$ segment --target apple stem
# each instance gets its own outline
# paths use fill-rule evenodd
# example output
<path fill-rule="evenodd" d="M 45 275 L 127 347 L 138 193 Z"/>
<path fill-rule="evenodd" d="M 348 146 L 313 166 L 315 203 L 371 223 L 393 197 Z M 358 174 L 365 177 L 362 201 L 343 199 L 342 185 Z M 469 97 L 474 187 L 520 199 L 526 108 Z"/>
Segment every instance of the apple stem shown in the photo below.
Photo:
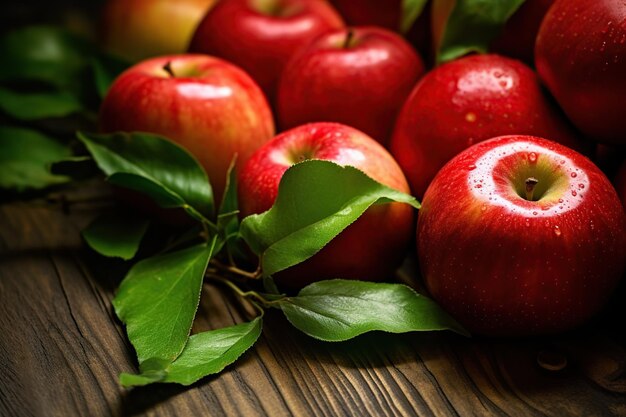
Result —
<path fill-rule="evenodd" d="M 528 177 L 525 181 L 526 200 L 530 201 L 534 201 L 533 196 L 534 198 L 534 191 L 535 187 L 538 182 L 537 178 L 532 177 Z"/>
<path fill-rule="evenodd" d="M 175 78 L 175 75 L 172 68 L 171 63 L 172 65 L 171 61 L 169 61 L 163 66 L 163 70 L 167 72 L 170 77 Z"/>
<path fill-rule="evenodd" d="M 343 46 L 344 49 L 347 49 L 351 47 L 351 44 L 354 37 L 354 29 L 350 27 L 350 28 L 347 29 L 347 33 Z"/>

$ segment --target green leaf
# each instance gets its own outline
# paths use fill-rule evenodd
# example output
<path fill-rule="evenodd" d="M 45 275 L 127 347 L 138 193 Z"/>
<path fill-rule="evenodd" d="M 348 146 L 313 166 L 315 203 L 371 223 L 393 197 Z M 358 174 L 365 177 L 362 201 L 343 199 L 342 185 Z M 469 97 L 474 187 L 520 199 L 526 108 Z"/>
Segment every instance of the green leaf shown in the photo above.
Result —
<path fill-rule="evenodd" d="M 144 133 L 120 133 L 101 135 L 79 133 L 78 137 L 86 146 L 101 170 L 109 176 L 109 182 L 144 192 L 153 198 L 164 207 L 184 207 L 193 214 L 196 211 L 208 217 L 213 213 L 213 192 L 206 173 L 194 157 L 183 148 L 168 139 L 156 135 Z"/>
<path fill-rule="evenodd" d="M 265 213 L 249 216 L 242 221 L 241 228 L 242 236 L 254 252 L 260 256 L 261 266 L 264 275 L 270 275 L 306 260 L 316 253 L 374 204 L 385 203 L 393 201 L 407 203 L 418 209 L 420 204 L 413 197 L 380 184 L 356 168 L 348 166 L 342 167 L 332 162 L 319 160 L 308 160 L 290 167 L 283 176 L 280 183 L 277 198 L 272 208 Z"/>
<path fill-rule="evenodd" d="M 228 233 L 237 232 L 239 223 L 238 220 L 238 202 L 237 189 L 236 160 L 236 155 L 231 162 L 227 172 L 227 177 L 224 191 L 224 195 L 221 202 L 218 214 L 218 227 Z"/>
<path fill-rule="evenodd" d="M 103 214 L 94 220 L 82 233 L 83 237 L 90 247 L 100 254 L 109 257 L 117 257 L 127 260 L 132 259 L 136 253 L 149 224 L 149 220 L 138 216 L 127 211 L 117 211 Z"/>
<path fill-rule="evenodd" d="M 486 53 L 490 43 L 500 32 L 506 22 L 522 4 L 526 0 L 502 0 L 498 1 L 488 0 L 457 0 L 445 27 L 441 44 L 437 53 L 437 62 L 441 63 L 449 61 L 471 52 Z"/>
<path fill-rule="evenodd" d="M 262 327 L 262 317 L 257 317 L 253 321 L 225 328 L 204 332 L 191 336 L 185 348 L 181 354 L 168 368 L 164 382 L 173 382 L 188 385 L 208 375 L 219 373 L 227 366 L 235 361 L 256 342 L 261 333 Z"/>
<path fill-rule="evenodd" d="M 239 232 L 239 216 L 237 188 L 236 155 L 231 162 L 228 171 L 224 194 L 220 207 L 217 219 L 217 227 L 225 243 L 230 259 L 236 261 L 245 261 L 249 256 L 249 252 L 247 247 L 243 241 Z"/>
<path fill-rule="evenodd" d="M 407 33 L 413 24 L 422 13 L 426 4 L 428 0 L 402 0 L 402 12 L 400 26 L 400 31 L 403 33 Z"/>
<path fill-rule="evenodd" d="M 159 205 L 166 208 L 180 207 L 185 205 L 185 202 L 182 197 L 165 187 L 151 179 L 136 174 L 122 173 L 114 173 L 107 179 L 110 183 L 138 191 L 148 195 Z"/>
<path fill-rule="evenodd" d="M 120 374 L 119 380 L 121 385 L 125 387 L 140 386 L 144 386 L 153 383 L 162 381 L 166 375 L 164 370 L 152 370 L 150 371 L 146 371 L 141 374 L 134 374 L 124 373 Z"/>
<path fill-rule="evenodd" d="M 57 160 L 64 159 L 70 155 L 69 148 L 34 130 L 12 127 L 0 126 L 0 188 L 14 189 L 18 191 L 22 191 L 29 188 L 38 189 L 48 186 L 68 182 L 68 177 L 51 174 L 48 169 L 48 165 Z"/>
<path fill-rule="evenodd" d="M 126 387 L 144 385 L 155 382 L 174 383 L 189 385 L 208 375 L 219 373 L 227 366 L 234 362 L 257 341 L 262 329 L 262 317 L 257 317 L 253 321 L 224 328 L 192 335 L 180 356 L 172 363 L 163 370 L 153 370 L 143 371 L 140 375 L 120 374 L 120 382 Z"/>
<path fill-rule="evenodd" d="M 216 242 L 215 237 L 209 246 L 203 244 L 175 252 L 146 259 L 136 264 L 129 272 L 121 284 L 113 303 L 117 315 L 126 325 L 128 337 L 135 348 L 140 366 L 146 362 L 156 362 L 162 364 L 169 364 L 178 357 L 186 345 L 199 302 L 201 288 L 206 268 L 213 253 Z"/>
<path fill-rule="evenodd" d="M 0 55 L 2 59 L 2 65 L 0 65 L 0 80 L 6 81 L 25 80 L 33 80 L 42 81 L 56 86 L 63 87 L 75 83 L 75 74 L 87 65 L 87 61 L 93 54 L 94 48 L 87 42 L 58 27 L 46 26 L 30 26 L 10 32 L 0 38 Z"/>
<path fill-rule="evenodd" d="M 100 98 L 104 98 L 113 82 L 123 71 L 129 67 L 129 63 L 107 55 L 102 55 L 102 56 L 94 58 L 91 62 L 95 82 L 95 86 Z"/>
<path fill-rule="evenodd" d="M 0 87 L 0 109 L 12 117 L 21 120 L 28 121 L 47 118 L 63 117 L 83 111 L 83 105 L 73 96 L 66 92 L 27 93 L 19 93 Z"/>
<path fill-rule="evenodd" d="M 401 333 L 413 331 L 451 330 L 464 335 L 469 334 L 433 301 L 417 293 L 407 286 L 399 284 L 375 283 L 350 280 L 330 280 L 313 283 L 301 290 L 297 296 L 284 298 L 279 301 L 279 305 L 289 321 L 297 328 L 312 337 L 326 341 L 343 341 L 367 332 L 376 330 L 394 333 Z"/>

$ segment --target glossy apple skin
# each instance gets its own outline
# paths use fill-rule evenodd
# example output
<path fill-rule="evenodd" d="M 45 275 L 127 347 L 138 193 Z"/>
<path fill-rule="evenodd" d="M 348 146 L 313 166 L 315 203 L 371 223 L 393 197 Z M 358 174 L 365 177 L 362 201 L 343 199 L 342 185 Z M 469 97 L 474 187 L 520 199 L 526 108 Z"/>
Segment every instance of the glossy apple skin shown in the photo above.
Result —
<path fill-rule="evenodd" d="M 330 1 L 342 16 L 348 25 L 353 26 L 376 26 L 388 29 L 399 33 L 401 29 L 402 5 L 402 0 L 332 0 Z M 430 53 L 431 49 L 430 40 L 430 7 L 432 2 L 428 1 L 425 5 L 423 11 L 407 32 L 403 34 L 408 41 L 417 48 L 425 59 L 430 60 Z"/>
<path fill-rule="evenodd" d="M 100 20 L 100 40 L 104 48 L 113 54 L 133 62 L 160 55 L 181 53 L 185 52 L 197 25 L 216 0 L 108 0 L 103 7 Z"/>
<path fill-rule="evenodd" d="M 399 30 L 401 18 L 402 0 L 387 0 L 383 1 L 377 0 L 330 0 L 333 5 L 344 18 L 347 24 L 352 25 L 371 25 L 380 27 L 395 31 Z"/>
<path fill-rule="evenodd" d="M 536 38 L 542 21 L 554 0 L 526 0 L 506 23 L 500 35 L 491 44 L 490 51 L 521 60 L 530 65 L 534 64 L 534 50 Z"/>
<path fill-rule="evenodd" d="M 568 148 L 547 140 L 528 136 L 506 136 L 479 143 L 461 153 L 442 168 L 426 192 L 418 218 L 417 237 L 420 268 L 428 290 L 440 304 L 472 332 L 488 335 L 519 336 L 560 332 L 581 324 L 599 310 L 623 275 L 626 257 L 626 217 L 614 189 L 602 172 L 588 159 Z M 529 201 L 519 196 L 513 187 L 524 187 L 524 180 L 528 175 L 538 177 L 540 185 L 548 177 L 562 181 L 537 201 Z"/>
<path fill-rule="evenodd" d="M 278 80 L 285 65 L 297 49 L 306 45 L 316 37 L 326 31 L 343 27 L 343 21 L 337 12 L 326 1 L 312 0 L 267 0 L 268 5 L 275 5 L 279 11 L 273 14 L 258 10 L 250 0 L 221 0 L 204 18 L 198 26 L 190 45 L 190 51 L 204 53 L 223 58 L 243 68 L 261 87 L 271 102 L 273 102 Z"/>
<path fill-rule="evenodd" d="M 143 131 L 166 136 L 189 150 L 206 170 L 218 202 L 223 192 L 228 167 L 234 155 L 238 154 L 238 163 L 242 166 L 255 150 L 274 136 L 273 118 L 266 100 L 256 83 L 243 71 L 231 64 L 219 59 L 203 55 L 184 54 L 154 58 L 137 64 L 126 71 L 115 80 L 101 106 L 99 118 L 100 130 L 104 132 L 127 131 Z M 162 67 L 169 61 L 176 77 L 170 77 Z"/>
<path fill-rule="evenodd" d="M 283 71 L 278 90 L 277 115 L 281 129 L 288 129 L 309 122 L 328 121 L 341 123 L 357 128 L 383 144 L 388 143 L 398 112 L 424 70 L 424 66 L 418 54 L 401 36 L 384 29 L 370 26 L 335 30 L 322 35 L 298 52 L 289 62 Z M 350 30 L 352 35 L 349 45 L 345 45 Z"/>
<path fill-rule="evenodd" d="M 621 0 L 557 0 L 547 14 L 538 33 L 535 54 L 536 69 L 543 81 L 573 123 L 588 136 L 600 142 L 619 144 L 626 144 L 626 25 L 626 4 Z"/>
<path fill-rule="evenodd" d="M 471 55 L 445 64 L 426 74 L 414 88 L 399 115 L 390 146 L 391 151 L 407 176 L 413 192 L 418 198 L 423 196 L 428 185 L 439 169 L 454 156 L 473 144 L 493 137 L 510 134 L 525 134 L 546 137 L 586 153 L 591 151 L 591 146 L 577 137 L 566 121 L 544 96 L 537 75 L 522 62 L 497 55 Z"/>
<path fill-rule="evenodd" d="M 615 187 L 618 194 L 620 198 L 624 208 L 626 209 L 626 158 L 620 166 L 614 181 Z"/>
<path fill-rule="evenodd" d="M 263 212 L 271 208 L 276 198 L 281 177 L 289 167 L 305 158 L 328 160 L 343 165 L 355 166 L 377 181 L 402 192 L 408 192 L 408 185 L 400 168 L 387 151 L 377 142 L 360 131 L 344 125 L 333 123 L 311 123 L 282 133 L 259 149 L 242 169 L 239 176 L 239 199 L 242 216 Z M 318 253 L 304 262 L 279 273 L 275 277 L 280 284 L 287 287 L 298 288 L 318 280 L 338 278 L 377 281 L 391 278 L 406 254 L 407 247 L 411 238 L 414 221 L 414 209 L 405 204 L 393 203 L 373 206 Z"/>

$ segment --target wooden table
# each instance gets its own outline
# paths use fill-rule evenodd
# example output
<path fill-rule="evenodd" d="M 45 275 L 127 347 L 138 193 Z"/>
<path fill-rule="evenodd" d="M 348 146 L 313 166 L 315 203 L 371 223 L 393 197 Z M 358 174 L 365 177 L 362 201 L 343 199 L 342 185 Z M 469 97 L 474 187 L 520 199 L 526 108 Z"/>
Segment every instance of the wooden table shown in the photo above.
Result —
<path fill-rule="evenodd" d="M 229 416 L 366 416 L 416 415 L 425 416 L 626 416 L 625 346 L 623 289 L 604 313 L 586 327 L 559 337 L 516 340 L 467 339 L 447 332 L 395 335 L 378 333 L 364 335 L 351 341 L 333 344 L 316 341 L 294 330 L 278 312 L 268 312 L 262 337 L 253 349 L 218 376 L 206 378 L 190 387 L 160 384 L 124 391 L 117 382 L 119 372 L 136 372 L 134 353 L 112 311 L 111 298 L 128 265 L 104 260 L 85 248 L 78 233 L 100 209 L 96 207 L 72 206 L 69 214 L 41 200 L 3 203 L 0 208 L 0 416 L 107 416 L 111 415 L 198 416 L 204 415 Z M 225 297 L 213 287 L 206 287 L 195 331 L 221 327 L 242 321 L 248 313 L 235 300 Z M 548 370 L 547 364 L 567 360 L 567 366 L 560 370 Z"/>

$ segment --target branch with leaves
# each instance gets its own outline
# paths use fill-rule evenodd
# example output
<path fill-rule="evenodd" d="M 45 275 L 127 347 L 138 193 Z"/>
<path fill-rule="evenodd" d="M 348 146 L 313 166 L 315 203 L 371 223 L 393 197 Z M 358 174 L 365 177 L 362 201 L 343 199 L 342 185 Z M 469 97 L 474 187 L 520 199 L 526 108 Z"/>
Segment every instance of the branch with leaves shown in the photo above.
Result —
<path fill-rule="evenodd" d="M 220 372 L 253 345 L 261 334 L 264 309 L 279 308 L 295 327 L 312 337 L 327 341 L 343 341 L 373 330 L 395 333 L 449 329 L 461 334 L 468 334 L 431 300 L 400 284 L 374 283 L 339 279 L 318 282 L 305 287 L 296 296 L 279 293 L 272 279 L 273 275 L 310 258 L 374 204 L 401 202 L 419 207 L 415 199 L 376 182 L 357 169 L 319 160 L 304 161 L 291 167 L 283 176 L 275 205 L 267 212 L 246 217 L 239 224 L 236 205 L 236 178 L 232 164 L 224 197 L 216 213 L 209 179 L 195 159 L 175 143 L 156 135 L 120 133 L 111 135 L 78 134 L 109 182 L 148 195 L 163 208 L 181 208 L 202 227 L 193 226 L 187 234 L 188 246 L 183 242 L 136 263 L 123 280 L 114 300 L 116 315 L 125 323 L 128 336 L 137 353 L 139 375 L 122 374 L 121 383 L 126 386 L 144 385 L 155 382 L 193 383 L 204 376 Z M 250 322 L 189 336 L 205 280 L 215 281 L 254 307 L 260 314 Z M 132 257 L 138 251 L 146 224 L 120 216 L 103 215 L 84 231 L 83 235 L 92 248 L 106 256 Z M 239 254 L 251 251 L 258 255 L 259 268 L 255 271 L 245 270 L 235 262 Z M 266 284 L 263 291 L 247 289 L 261 280 Z M 297 218 L 298 222 L 285 222 L 284 218 Z M 351 187 L 336 186 L 343 182 Z"/>

